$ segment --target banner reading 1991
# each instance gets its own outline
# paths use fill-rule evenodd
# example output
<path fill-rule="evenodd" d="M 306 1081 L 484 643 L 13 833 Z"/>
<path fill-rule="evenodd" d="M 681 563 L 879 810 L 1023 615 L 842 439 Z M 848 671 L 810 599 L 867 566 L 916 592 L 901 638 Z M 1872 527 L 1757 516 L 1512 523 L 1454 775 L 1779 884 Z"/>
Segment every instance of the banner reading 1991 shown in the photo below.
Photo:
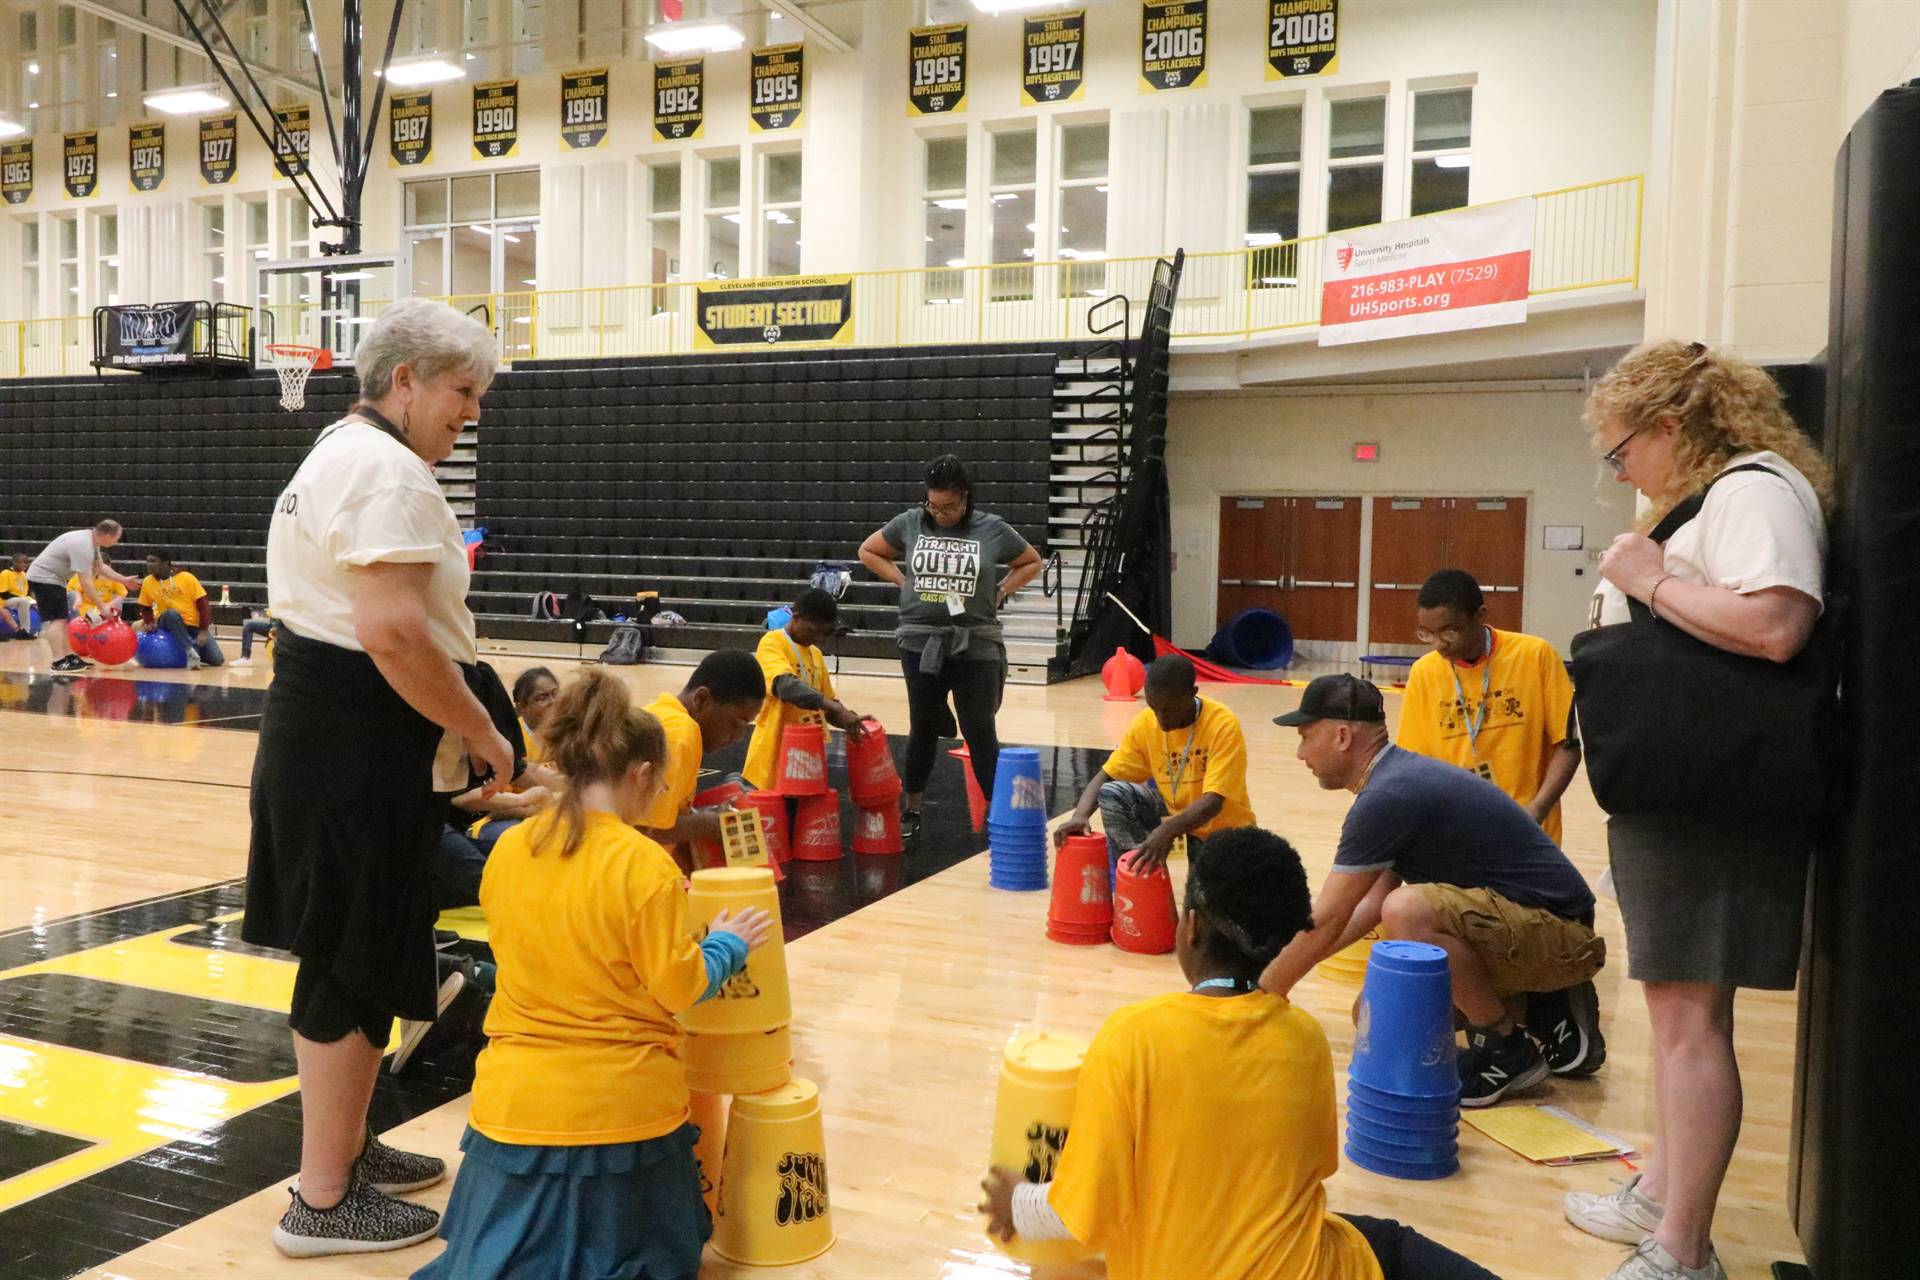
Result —
<path fill-rule="evenodd" d="M 34 182 L 33 141 L 29 138 L 0 144 L 0 192 L 8 204 L 24 204 L 31 198 Z"/>
<path fill-rule="evenodd" d="M 1031 105 L 1077 101 L 1083 96 L 1085 77 L 1085 10 L 1073 11 L 1023 18 L 1021 97 L 1024 103 Z"/>
<path fill-rule="evenodd" d="M 561 77 L 561 134 L 569 149 L 589 149 L 601 146 L 607 138 L 609 123 L 608 69 L 603 68 L 565 72 Z"/>
<path fill-rule="evenodd" d="M 1200 87 L 1206 83 L 1207 0 L 1142 0 L 1142 77 L 1148 91 L 1160 91 Z"/>
<path fill-rule="evenodd" d="M 756 132 L 793 128 L 801 123 L 804 79 L 804 45 L 796 43 L 753 50 L 750 57 L 750 129 Z"/>
<path fill-rule="evenodd" d="M 199 170 L 203 183 L 210 185 L 222 185 L 232 182 L 237 171 L 237 116 L 230 114 L 202 118 L 197 122 L 198 156 Z"/>
<path fill-rule="evenodd" d="M 394 92 L 389 101 L 389 167 L 415 166 L 431 161 L 433 141 L 433 92 L 430 88 L 406 92 Z"/>
<path fill-rule="evenodd" d="M 132 189 L 139 192 L 151 192 L 161 189 L 165 180 L 165 126 L 163 122 L 142 122 L 129 125 L 129 175 Z"/>
<path fill-rule="evenodd" d="M 967 23 L 911 29 L 909 36 L 909 116 L 957 112 L 965 109 L 967 86 Z"/>
<path fill-rule="evenodd" d="M 704 58 L 693 58 L 676 61 L 655 62 L 653 70 L 653 125 L 656 138 L 662 142 L 701 138 L 704 133 Z"/>
<path fill-rule="evenodd" d="M 91 197 L 98 188 L 98 130 L 88 130 L 63 134 L 63 186 L 69 196 L 77 199 Z"/>
<path fill-rule="evenodd" d="M 274 111 L 280 127 L 274 131 L 275 170 L 280 176 L 292 178 L 308 172 L 311 146 L 310 107 L 301 105 Z"/>
<path fill-rule="evenodd" d="M 519 134 L 517 113 L 518 85 L 517 78 L 475 84 L 473 89 L 472 112 L 472 150 L 475 158 L 488 159 L 510 157 L 517 153 Z"/>
<path fill-rule="evenodd" d="M 852 343 L 853 289 L 851 275 L 834 275 L 701 283 L 696 289 L 696 348 L 814 344 L 846 345 Z"/>
<path fill-rule="evenodd" d="M 1268 29 L 1269 39 L 1266 76 L 1268 80 L 1335 74 L 1338 70 L 1337 38 L 1339 0 L 1269 0 Z"/>

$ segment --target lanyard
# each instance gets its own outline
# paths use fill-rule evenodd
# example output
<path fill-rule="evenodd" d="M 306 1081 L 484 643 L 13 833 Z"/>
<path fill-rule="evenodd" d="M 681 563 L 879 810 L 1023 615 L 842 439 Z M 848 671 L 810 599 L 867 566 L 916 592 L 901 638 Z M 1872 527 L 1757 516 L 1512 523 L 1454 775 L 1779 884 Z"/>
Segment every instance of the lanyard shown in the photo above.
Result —
<path fill-rule="evenodd" d="M 789 632 L 782 628 L 780 634 L 794 656 L 802 683 L 811 689 L 819 690 L 819 686 L 814 683 L 814 675 L 812 667 L 801 648 L 792 638 Z"/>
<path fill-rule="evenodd" d="M 1214 988 L 1229 989 L 1239 993 L 1248 993 L 1256 989 L 1257 984 L 1244 979 L 1234 978 L 1212 978 L 1197 983 L 1191 989 L 1191 993 L 1198 993 L 1204 990 Z"/>
<path fill-rule="evenodd" d="M 1483 683 L 1481 699 L 1477 714 L 1466 720 L 1466 729 L 1469 740 L 1470 751 L 1477 759 L 1477 737 L 1484 725 L 1488 710 L 1490 693 L 1491 665 L 1493 653 L 1493 641 L 1490 626 L 1486 631 L 1486 651 L 1484 656 Z M 1467 714 L 1467 697 L 1459 678 L 1457 665 L 1449 662 L 1448 666 L 1454 682 L 1464 718 Z"/>
<path fill-rule="evenodd" d="M 1188 737 L 1177 764 L 1170 764 L 1169 804 L 1177 803 L 1178 789 L 1191 756 L 1195 740 L 1198 734 L 1198 723 L 1201 711 L 1201 701 L 1196 695 L 1195 702 L 1195 720 L 1189 728 Z M 1172 761 L 1171 734 L 1165 738 L 1166 752 L 1170 762 Z"/>

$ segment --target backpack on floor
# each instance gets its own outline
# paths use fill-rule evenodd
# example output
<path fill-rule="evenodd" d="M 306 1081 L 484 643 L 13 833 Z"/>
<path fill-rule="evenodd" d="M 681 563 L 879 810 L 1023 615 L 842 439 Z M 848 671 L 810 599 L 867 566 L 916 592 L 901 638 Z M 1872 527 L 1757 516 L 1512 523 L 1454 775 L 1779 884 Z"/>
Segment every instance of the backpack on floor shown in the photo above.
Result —
<path fill-rule="evenodd" d="M 600 662 L 611 665 L 636 665 L 646 661 L 647 637 L 645 629 L 638 625 L 629 623 L 616 626 L 610 641 L 600 655 Z"/>

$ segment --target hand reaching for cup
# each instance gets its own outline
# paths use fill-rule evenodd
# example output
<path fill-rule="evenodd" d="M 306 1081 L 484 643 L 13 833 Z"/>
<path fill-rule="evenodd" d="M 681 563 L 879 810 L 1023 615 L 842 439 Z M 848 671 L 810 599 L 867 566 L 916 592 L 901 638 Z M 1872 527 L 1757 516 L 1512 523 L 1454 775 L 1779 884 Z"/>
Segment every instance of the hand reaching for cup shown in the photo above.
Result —
<path fill-rule="evenodd" d="M 709 933 L 728 932 L 742 939 L 750 952 L 756 950 L 767 942 L 771 935 L 772 921 L 771 915 L 765 909 L 749 907 L 735 911 L 721 910 L 709 924 Z"/>

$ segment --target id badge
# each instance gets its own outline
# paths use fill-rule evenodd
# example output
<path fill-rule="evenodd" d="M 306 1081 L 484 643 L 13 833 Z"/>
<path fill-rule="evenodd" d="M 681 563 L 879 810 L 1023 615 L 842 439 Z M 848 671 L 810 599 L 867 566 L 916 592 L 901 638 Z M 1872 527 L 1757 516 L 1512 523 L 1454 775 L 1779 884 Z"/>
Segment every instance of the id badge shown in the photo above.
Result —
<path fill-rule="evenodd" d="M 959 593 L 948 592 L 945 597 L 947 609 L 950 615 L 956 617 L 961 616 L 966 612 L 967 598 Z"/>

